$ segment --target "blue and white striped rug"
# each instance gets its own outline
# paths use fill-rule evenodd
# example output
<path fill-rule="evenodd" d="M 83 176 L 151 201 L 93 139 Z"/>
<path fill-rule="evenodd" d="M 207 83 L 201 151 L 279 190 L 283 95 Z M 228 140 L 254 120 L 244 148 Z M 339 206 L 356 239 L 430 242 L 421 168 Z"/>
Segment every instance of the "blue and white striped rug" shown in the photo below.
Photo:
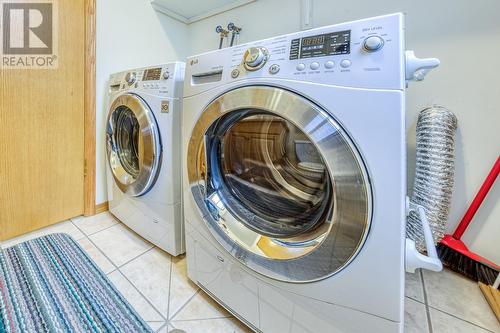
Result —
<path fill-rule="evenodd" d="M 105 275 L 71 237 L 65 234 L 52 234 L 11 247 L 0 252 L 0 333 L 37 332 L 153 332 L 115 288 Z"/>

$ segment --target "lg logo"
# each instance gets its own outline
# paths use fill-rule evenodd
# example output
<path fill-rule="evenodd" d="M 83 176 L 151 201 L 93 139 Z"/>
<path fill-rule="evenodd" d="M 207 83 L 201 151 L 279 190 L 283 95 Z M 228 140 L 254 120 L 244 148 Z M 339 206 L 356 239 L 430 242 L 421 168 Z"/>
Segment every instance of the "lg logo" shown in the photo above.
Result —
<path fill-rule="evenodd" d="M 54 67 L 57 65 L 55 52 L 57 44 L 57 34 L 55 29 L 57 20 L 54 1 L 49 0 L 41 1 L 19 1 L 11 0 L 9 1 L 1 1 L 2 7 L 1 23 L 2 35 L 2 67 L 12 68 L 43 68 Z"/>

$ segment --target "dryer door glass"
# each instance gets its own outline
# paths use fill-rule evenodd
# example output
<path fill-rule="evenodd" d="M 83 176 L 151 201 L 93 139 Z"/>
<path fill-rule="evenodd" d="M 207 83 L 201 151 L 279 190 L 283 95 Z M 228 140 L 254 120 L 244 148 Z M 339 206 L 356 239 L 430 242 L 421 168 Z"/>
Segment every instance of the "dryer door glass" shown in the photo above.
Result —
<path fill-rule="evenodd" d="M 220 139 L 220 152 L 215 156 L 210 156 L 218 166 L 212 169 L 212 177 L 218 177 L 224 197 L 231 196 L 238 203 L 234 206 L 229 199 L 227 208 L 239 216 L 250 214 L 255 216 L 251 219 L 240 219 L 244 225 L 262 235 L 281 238 L 298 236 L 316 228 L 326 221 L 333 201 L 331 184 L 325 164 L 316 147 L 304 133 L 296 126 L 282 117 L 253 110 L 238 113 L 219 122 L 218 130 L 223 129 L 224 133 L 216 134 L 214 138 Z M 230 122 L 224 125 L 223 121 Z"/>
<path fill-rule="evenodd" d="M 115 112 L 117 113 L 115 138 L 117 146 L 118 156 L 123 167 L 127 173 L 136 178 L 139 174 L 140 170 L 139 155 L 139 142 L 143 139 L 139 136 L 140 128 L 138 121 L 133 112 L 127 106 L 120 106 Z"/>
<path fill-rule="evenodd" d="M 303 282 L 319 280 L 341 271 L 356 257 L 365 242 L 371 221 L 372 195 L 367 171 L 359 153 L 349 137 L 332 115 L 300 95 L 279 88 L 256 86 L 235 89 L 218 97 L 204 110 L 194 128 L 189 142 L 187 166 L 192 195 L 208 228 L 216 240 L 233 256 L 252 269 L 269 277 L 290 282 Z"/>
<path fill-rule="evenodd" d="M 126 94 L 117 98 L 112 104 L 108 118 L 106 138 L 107 142 L 107 150 L 109 166 L 111 170 L 116 184 L 122 192 L 135 196 L 144 195 L 153 186 L 159 172 L 161 151 L 160 137 L 154 116 L 148 106 L 140 97 L 130 94 Z"/>

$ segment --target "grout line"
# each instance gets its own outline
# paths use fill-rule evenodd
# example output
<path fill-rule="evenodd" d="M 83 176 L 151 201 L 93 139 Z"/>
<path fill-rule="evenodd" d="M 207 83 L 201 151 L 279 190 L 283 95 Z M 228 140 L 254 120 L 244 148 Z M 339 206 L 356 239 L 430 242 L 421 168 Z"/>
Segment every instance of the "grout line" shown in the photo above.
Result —
<path fill-rule="evenodd" d="M 203 318 L 195 319 L 184 319 L 172 321 L 172 323 L 181 322 L 185 322 L 202 321 L 216 320 L 231 319 L 236 319 L 244 325 L 247 326 L 237 318 L 231 315 L 232 316 L 218 317 Z"/>
<path fill-rule="evenodd" d="M 172 286 L 172 280 L 174 265 L 172 259 L 173 258 L 171 255 L 170 260 L 170 265 L 169 284 L 168 296 L 167 313 L 167 320 L 169 320 L 170 316 L 170 301 Z"/>
<path fill-rule="evenodd" d="M 110 228 L 116 225 L 111 226 L 108 228 L 104 229 L 92 234 L 87 235 L 72 221 L 70 222 L 86 236 L 83 238 L 87 238 L 98 250 L 115 268 L 114 270 L 105 274 L 107 276 L 115 272 L 119 272 L 132 286 L 146 301 L 159 315 L 161 318 L 166 319 L 160 322 L 165 322 L 165 324 L 168 324 L 168 320 L 150 301 L 136 286 L 133 282 L 128 279 L 128 277 L 119 269 L 138 258 L 154 249 L 156 247 L 152 247 L 144 252 L 133 258 L 123 264 L 119 266 L 114 263 L 95 243 L 91 240 L 89 236 L 93 235 Z M 166 325 L 161 325 L 160 329 L 164 327 Z M 143 318 L 144 322 L 146 320 Z"/>
<path fill-rule="evenodd" d="M 455 318 L 461 321 L 466 322 L 474 326 L 482 329 L 488 332 L 496 333 L 494 332 L 489 329 L 465 319 L 453 314 L 433 306 L 429 305 L 428 301 L 427 292 L 425 286 L 425 282 L 424 277 L 423 270 L 421 270 L 421 274 L 422 282 L 424 289 L 424 297 L 428 319 L 429 326 L 430 328 L 430 333 L 433 333 L 433 329 L 431 323 L 430 309 L 432 309 L 440 312 Z"/>
<path fill-rule="evenodd" d="M 410 296 L 405 296 L 405 298 L 407 298 L 420 304 L 425 305 L 425 302 L 417 299 Z"/>
<path fill-rule="evenodd" d="M 119 265 L 116 265 L 118 269 L 122 268 L 133 261 L 137 259 L 143 255 L 155 249 L 155 247 L 151 247 L 144 252 L 134 257 L 122 264 L 118 266 Z"/>
<path fill-rule="evenodd" d="M 113 225 L 109 226 L 98 231 L 87 234 L 87 236 L 91 236 L 101 232 L 109 229 L 119 224 L 119 222 L 115 222 Z"/>
<path fill-rule="evenodd" d="M 201 318 L 187 319 L 182 319 L 172 320 L 172 322 L 176 322 L 191 321 L 206 320 L 223 319 L 231 319 L 233 318 L 238 319 L 239 322 L 240 320 L 234 316 L 233 316 L 230 312 L 228 316 L 216 317 Z"/>
<path fill-rule="evenodd" d="M 166 320 L 163 321 L 168 321 L 165 318 L 165 317 L 152 303 L 137 287 L 126 275 L 126 274 L 119 269 L 117 270 L 132 286 L 146 301 L 160 316 L 162 318 Z"/>
<path fill-rule="evenodd" d="M 187 305 L 201 290 L 198 286 L 198 289 L 183 305 L 171 316 L 172 320 L 170 321 L 173 321 L 176 315 L 178 315 Z"/>
<path fill-rule="evenodd" d="M 142 294 L 142 293 L 128 278 L 120 269 L 121 268 L 131 262 L 154 249 L 154 247 L 151 248 L 121 265 L 119 266 L 114 263 L 88 236 L 91 236 L 85 234 L 85 238 L 87 238 L 98 250 L 115 268 L 115 269 L 108 273 L 106 273 L 106 276 L 118 271 L 133 287 L 146 301 L 160 316 L 161 318 L 165 319 L 165 322 L 168 321 L 163 315 L 149 300 L 146 296 Z M 77 229 L 81 230 L 78 226 L 74 225 Z M 106 229 L 101 230 L 102 231 Z M 94 233 L 95 234 L 99 232 Z"/>
<path fill-rule="evenodd" d="M 150 244 L 147 246 L 151 246 L 150 248 L 136 256 L 127 261 L 121 265 L 119 265 L 119 266 L 112 261 L 100 248 L 97 244 L 94 243 L 90 237 L 90 236 L 95 235 L 100 232 L 115 226 L 118 224 L 121 224 L 121 222 L 118 222 L 112 226 L 109 227 L 101 230 L 92 234 L 88 235 L 85 234 L 86 238 L 88 238 L 91 243 L 109 260 L 116 269 L 114 271 L 126 265 L 132 261 L 136 259 L 155 248 L 155 246 L 145 240 L 134 232 L 134 234 L 138 236 L 140 238 L 146 242 L 144 243 Z M 76 229 L 77 228 L 83 232 L 79 227 L 75 225 Z M 127 228 L 128 232 L 129 231 L 131 230 Z"/>
<path fill-rule="evenodd" d="M 431 308 L 442 313 L 450 316 L 461 321 L 466 322 L 474 326 L 482 329 L 488 332 L 495 333 L 495 332 L 485 327 L 481 326 L 466 319 L 459 317 L 458 316 L 445 311 L 435 307 L 431 306 L 428 307 Z"/>
<path fill-rule="evenodd" d="M 114 222 L 115 222 L 113 225 L 109 226 L 97 231 L 87 234 L 82 228 L 78 227 L 78 226 L 74 221 L 70 219 L 70 220 L 74 226 L 78 228 L 82 233 L 88 237 L 96 234 L 111 228 L 121 223 L 122 222 L 120 222 L 113 218 Z"/>
<path fill-rule="evenodd" d="M 104 273 L 107 275 L 112 273 L 116 271 L 118 268 L 110 258 L 94 243 L 92 239 L 86 235 L 85 234 L 85 238 L 100 252 L 111 264 L 114 268 L 113 270 L 107 273 Z M 75 226 L 78 230 L 82 230 L 79 227 L 75 225 Z"/>
<path fill-rule="evenodd" d="M 165 322 L 163 325 L 158 328 L 155 332 L 159 332 L 164 328 L 169 325 L 169 322 Z M 167 328 L 167 333 L 168 331 L 168 326 Z"/>
<path fill-rule="evenodd" d="M 153 250 L 155 247 L 153 246 L 149 249 L 131 259 L 119 266 L 114 263 L 90 238 L 89 236 L 84 233 L 86 238 L 99 250 L 104 257 L 108 259 L 115 268 L 114 270 L 106 274 L 106 276 L 113 273 L 118 271 L 133 287 L 146 301 L 160 316 L 162 318 L 166 320 L 163 321 L 168 322 L 168 317 L 167 320 L 163 314 L 162 314 L 160 310 L 155 307 L 150 301 L 136 286 L 132 281 L 130 281 L 126 275 L 119 269 L 124 267 L 124 266 L 145 254 Z M 93 235 L 105 230 L 104 229 L 92 234 Z M 71 221 L 77 229 L 82 230 L 77 226 Z M 113 227 L 113 226 L 105 229 Z"/>
<path fill-rule="evenodd" d="M 420 269 L 421 285 L 422 285 L 424 300 L 425 307 L 427 320 L 428 327 L 428 331 L 431 333 L 433 333 L 432 321 L 431 319 L 429 307 L 428 303 L 428 299 L 426 290 L 424 278 L 422 269 Z"/>

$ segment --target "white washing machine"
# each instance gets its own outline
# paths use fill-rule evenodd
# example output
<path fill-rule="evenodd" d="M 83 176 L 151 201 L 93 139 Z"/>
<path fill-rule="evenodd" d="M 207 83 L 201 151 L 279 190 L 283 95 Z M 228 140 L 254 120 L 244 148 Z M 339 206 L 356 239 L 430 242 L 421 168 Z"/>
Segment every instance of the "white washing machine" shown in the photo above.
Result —
<path fill-rule="evenodd" d="M 408 58 L 414 68 L 405 78 L 404 17 L 401 13 L 384 16 L 295 33 L 194 56 L 187 59 L 183 113 L 184 207 L 189 277 L 210 295 L 254 330 L 265 332 L 401 332 L 403 325 L 406 195 L 405 88 L 407 78 L 420 79 L 433 66 L 434 60 Z"/>
<path fill-rule="evenodd" d="M 185 252 L 182 210 L 181 157 L 181 123 L 183 79 L 185 67 L 184 63 L 177 62 L 146 68 L 135 69 L 112 75 L 109 82 L 109 108 L 106 126 L 107 172 L 109 209 L 112 214 L 143 237 L 174 256 Z"/>

